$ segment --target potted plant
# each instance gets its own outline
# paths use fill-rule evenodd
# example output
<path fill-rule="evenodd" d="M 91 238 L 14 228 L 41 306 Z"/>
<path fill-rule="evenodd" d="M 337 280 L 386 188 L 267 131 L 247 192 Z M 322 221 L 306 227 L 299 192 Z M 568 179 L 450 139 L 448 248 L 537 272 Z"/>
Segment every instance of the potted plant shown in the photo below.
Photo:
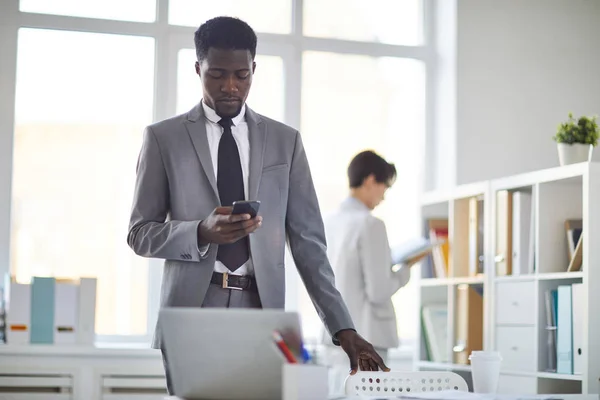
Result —
<path fill-rule="evenodd" d="M 597 145 L 600 132 L 596 120 L 598 116 L 589 117 L 583 116 L 576 120 L 570 112 L 568 121 L 560 124 L 558 128 L 557 132 L 553 138 L 557 143 L 560 166 L 564 165 L 588 161 L 591 159 L 593 148 Z"/>

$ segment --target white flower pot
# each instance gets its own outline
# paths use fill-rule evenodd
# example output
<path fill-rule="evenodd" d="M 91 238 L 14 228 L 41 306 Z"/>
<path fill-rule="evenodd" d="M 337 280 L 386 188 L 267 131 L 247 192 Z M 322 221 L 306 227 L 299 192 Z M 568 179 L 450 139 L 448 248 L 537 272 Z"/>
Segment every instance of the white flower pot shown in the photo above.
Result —
<path fill-rule="evenodd" d="M 557 146 L 559 158 L 559 162 L 561 166 L 565 165 L 590 161 L 592 156 L 593 146 L 594 145 L 588 144 L 575 143 L 573 144 L 557 143 Z"/>

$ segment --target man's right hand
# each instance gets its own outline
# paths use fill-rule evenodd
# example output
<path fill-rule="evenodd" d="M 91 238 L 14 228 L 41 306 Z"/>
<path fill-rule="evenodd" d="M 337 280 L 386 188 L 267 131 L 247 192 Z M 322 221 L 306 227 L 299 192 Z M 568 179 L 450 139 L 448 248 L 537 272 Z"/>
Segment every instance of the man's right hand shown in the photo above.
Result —
<path fill-rule="evenodd" d="M 198 241 L 199 245 L 206 245 L 211 243 L 220 244 L 228 244 L 233 243 L 240 239 L 257 230 L 262 225 L 262 217 L 258 216 L 253 218 L 248 214 L 240 214 L 236 215 L 232 214 L 232 207 L 216 207 L 210 215 L 199 224 L 198 231 Z"/>

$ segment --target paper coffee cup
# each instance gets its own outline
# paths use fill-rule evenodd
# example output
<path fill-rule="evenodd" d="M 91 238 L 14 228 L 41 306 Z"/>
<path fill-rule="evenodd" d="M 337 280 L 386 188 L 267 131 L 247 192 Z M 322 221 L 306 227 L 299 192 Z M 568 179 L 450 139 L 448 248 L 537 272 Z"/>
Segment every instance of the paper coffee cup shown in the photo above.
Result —
<path fill-rule="evenodd" d="M 475 393 L 496 393 L 498 385 L 501 363 L 502 359 L 499 352 L 483 351 L 473 351 L 469 357 L 471 364 L 471 368 L 473 383 L 473 389 Z"/>

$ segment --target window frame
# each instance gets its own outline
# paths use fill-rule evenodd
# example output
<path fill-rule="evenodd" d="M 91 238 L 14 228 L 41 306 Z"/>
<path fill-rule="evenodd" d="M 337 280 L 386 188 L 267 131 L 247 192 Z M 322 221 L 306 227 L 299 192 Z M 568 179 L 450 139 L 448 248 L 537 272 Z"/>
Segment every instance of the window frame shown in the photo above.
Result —
<path fill-rule="evenodd" d="M 18 30 L 22 28 L 50 29 L 153 37 L 155 41 L 153 122 L 173 116 L 176 108 L 177 52 L 183 48 L 193 48 L 193 33 L 196 28 L 168 25 L 169 0 L 156 0 L 156 21 L 151 23 L 137 22 L 23 12 L 19 11 L 19 0 L 5 0 L 0 15 L 0 49 L 3 55 L 0 59 L 0 188 L 9 188 L 0 192 L 0 277 L 9 273 L 10 262 L 12 154 L 15 120 L 16 65 Z M 432 118 L 435 110 L 436 58 L 433 41 L 435 36 L 434 20 L 435 16 L 435 0 L 422 0 L 422 11 L 423 43 L 418 46 L 393 45 L 374 42 L 363 42 L 326 38 L 307 37 L 303 35 L 303 0 L 292 0 L 291 22 L 292 28 L 291 34 L 271 34 L 258 32 L 258 53 L 282 57 L 284 65 L 286 101 L 284 111 L 284 122 L 297 129 L 301 126 L 302 55 L 306 51 L 318 51 L 347 54 L 356 54 L 377 57 L 392 57 L 418 59 L 425 63 L 426 96 L 425 105 L 425 156 L 431 154 L 432 138 L 434 129 Z M 109 343 L 150 343 L 159 309 L 160 286 L 162 275 L 162 260 L 149 259 L 147 335 L 97 335 L 95 341 Z M 302 284 L 294 270 L 289 272 L 288 283 L 287 308 L 292 310 L 297 308 L 297 286 Z M 402 348 L 413 344 L 404 342 Z"/>

